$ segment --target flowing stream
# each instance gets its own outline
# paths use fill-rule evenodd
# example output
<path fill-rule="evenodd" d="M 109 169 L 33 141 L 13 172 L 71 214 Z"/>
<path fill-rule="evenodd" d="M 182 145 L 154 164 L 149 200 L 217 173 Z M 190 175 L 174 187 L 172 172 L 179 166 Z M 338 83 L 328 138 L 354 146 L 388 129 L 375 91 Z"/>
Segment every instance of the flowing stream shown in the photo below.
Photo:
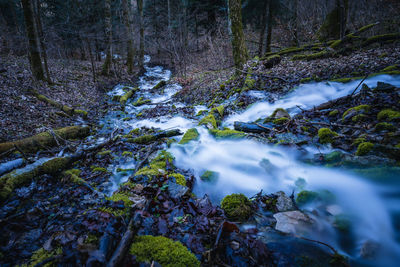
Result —
<path fill-rule="evenodd" d="M 233 193 L 243 193 L 250 197 L 261 190 L 267 193 L 283 191 L 290 195 L 293 190 L 298 193 L 300 189 L 315 190 L 327 190 L 334 195 L 335 201 L 331 213 L 347 216 L 351 220 L 352 232 L 351 245 L 341 243 L 340 239 L 326 217 L 320 214 L 314 218 L 318 221 L 317 228 L 307 236 L 329 243 L 344 253 L 354 258 L 359 256 L 361 246 L 368 241 L 378 253 L 373 266 L 397 266 L 400 259 L 399 229 L 394 229 L 394 216 L 400 213 L 400 183 L 395 180 L 400 177 L 387 177 L 388 182 L 377 183 L 351 173 L 336 169 L 311 166 L 303 163 L 302 159 L 319 151 L 312 147 L 307 148 L 308 154 L 291 149 L 262 144 L 251 140 L 215 140 L 203 126 L 196 126 L 199 121 L 181 116 L 165 116 L 149 119 L 140 119 L 136 115 L 158 103 L 185 107 L 182 103 L 172 102 L 171 97 L 181 89 L 180 84 L 168 84 L 160 95 L 150 91 L 160 80 L 169 81 L 172 72 L 159 66 L 151 67 L 145 65 L 146 73 L 140 78 L 139 85 L 140 90 L 136 93 L 135 98 L 128 101 L 125 112 L 117 111 L 109 112 L 101 122 L 108 131 L 117 127 L 123 129 L 125 133 L 135 128 L 144 126 L 164 129 L 180 129 L 184 131 L 195 126 L 200 134 L 200 138 L 185 145 L 173 144 L 169 150 L 176 159 L 176 166 L 183 169 L 191 169 L 198 178 L 208 169 L 219 174 L 218 182 L 210 184 L 197 179 L 194 192 L 199 196 L 207 193 L 216 204 L 226 195 Z M 286 96 L 272 103 L 262 101 L 266 94 L 258 92 L 250 92 L 261 100 L 242 112 L 231 115 L 223 121 L 223 126 L 232 128 L 234 121 L 250 122 L 268 116 L 277 108 L 286 108 L 292 115 L 299 111 L 297 107 L 306 109 L 328 101 L 351 93 L 360 81 L 354 81 L 345 84 L 334 82 L 323 82 L 304 84 L 297 87 Z M 119 184 L 126 181 L 128 176 L 121 176 L 116 172 L 117 168 L 134 168 L 135 161 L 127 161 L 109 167 L 114 173 L 110 186 L 110 193 L 117 189 Z M 364 83 L 371 87 L 375 87 L 379 80 L 400 87 L 400 77 L 382 75 L 367 79 Z M 140 97 L 151 100 L 150 104 L 137 107 L 131 105 Z M 108 94 L 111 96 L 124 94 L 123 86 L 117 86 Z M 207 109 L 203 106 L 195 106 L 195 112 Z M 146 57 L 146 64 L 151 58 Z M 310 206 L 310 211 L 317 207 Z M 298 181 L 304 182 L 300 187 Z M 325 151 L 332 151 L 329 147 Z"/>

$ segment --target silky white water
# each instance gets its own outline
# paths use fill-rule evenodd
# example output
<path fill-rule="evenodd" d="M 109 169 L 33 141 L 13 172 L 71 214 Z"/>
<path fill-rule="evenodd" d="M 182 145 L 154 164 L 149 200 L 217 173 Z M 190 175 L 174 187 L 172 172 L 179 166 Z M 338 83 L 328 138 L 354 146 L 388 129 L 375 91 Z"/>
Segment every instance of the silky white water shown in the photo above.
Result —
<path fill-rule="evenodd" d="M 183 131 L 196 127 L 200 134 L 200 139 L 185 145 L 174 144 L 169 150 L 175 157 L 175 165 L 180 168 L 192 170 L 198 179 L 194 191 L 199 197 L 207 193 L 216 204 L 226 195 L 233 193 L 243 193 L 250 197 L 262 190 L 266 193 L 274 193 L 278 191 L 284 191 L 288 194 L 299 191 L 295 183 L 300 177 L 306 181 L 305 190 L 329 190 L 336 198 L 336 210 L 352 219 L 351 220 L 355 244 L 360 246 L 366 241 L 372 241 L 381 246 L 373 266 L 396 266 L 400 259 L 400 247 L 396 239 L 391 214 L 399 209 L 400 197 L 400 185 L 377 185 L 362 177 L 342 171 L 302 164 L 302 159 L 307 155 L 296 150 L 262 144 L 251 140 L 216 140 L 210 135 L 205 127 L 197 126 L 198 121 L 182 116 L 174 116 L 170 115 L 148 119 L 141 119 L 135 116 L 158 103 L 170 105 L 185 106 L 181 103 L 172 103 L 171 97 L 181 89 L 180 84 L 170 84 L 164 87 L 161 93 L 150 92 L 152 88 L 162 80 L 170 80 L 171 72 L 160 67 L 146 67 L 146 73 L 140 78 L 139 85 L 140 91 L 126 105 L 126 114 L 117 111 L 109 113 L 102 122 L 111 129 L 121 128 L 126 132 L 138 127 L 151 127 L 163 129 L 179 129 Z M 232 128 L 234 121 L 248 122 L 267 117 L 277 108 L 286 108 L 292 115 L 299 111 L 297 106 L 306 109 L 351 93 L 360 81 L 354 81 L 344 84 L 333 82 L 324 82 L 304 84 L 299 86 L 286 96 L 272 103 L 264 101 L 268 94 L 264 92 L 248 92 L 251 96 L 261 99 L 246 110 L 231 115 L 223 121 L 223 126 Z M 320 229 L 314 229 L 310 236 L 340 248 L 339 240 L 327 217 L 316 216 Z M 122 176 L 114 171 L 119 167 L 134 167 L 135 162 L 122 162 L 108 167 L 114 174 L 111 192 L 117 189 L 117 185 L 127 180 L 128 176 Z M 400 77 L 381 75 L 366 80 L 364 83 L 371 87 L 375 87 L 378 81 L 389 83 L 400 87 Z M 199 178 L 206 170 L 217 172 L 219 177 L 215 184 L 202 182 Z M 151 104 L 137 107 L 131 104 L 140 97 L 151 100 Z M 309 156 L 321 150 L 331 151 L 331 148 L 318 148 L 308 147 Z M 117 86 L 109 95 L 121 95 L 122 86 Z M 359 253 L 359 247 L 347 252 L 356 259 Z M 204 106 L 195 106 L 195 112 L 208 109 Z M 384 197 L 390 191 L 394 197 Z M 131 116 L 131 120 L 123 121 L 127 116 Z M 151 59 L 146 57 L 147 62 Z"/>

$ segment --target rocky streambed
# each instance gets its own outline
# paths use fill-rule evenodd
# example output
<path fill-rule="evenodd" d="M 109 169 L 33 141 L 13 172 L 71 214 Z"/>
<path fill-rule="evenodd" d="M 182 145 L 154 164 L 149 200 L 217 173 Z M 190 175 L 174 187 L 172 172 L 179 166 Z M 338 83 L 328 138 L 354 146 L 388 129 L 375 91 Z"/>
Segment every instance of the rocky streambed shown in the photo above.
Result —
<path fill-rule="evenodd" d="M 0 262 L 6 265 L 26 264 L 31 266 L 54 265 L 130 265 L 195 266 L 202 265 L 261 266 L 396 266 L 400 249 L 398 241 L 399 223 L 397 205 L 399 201 L 398 163 L 399 76 L 382 75 L 367 79 L 360 85 L 360 80 L 347 83 L 326 82 L 303 84 L 287 95 L 275 101 L 268 102 L 268 93 L 252 91 L 232 95 L 219 106 L 187 106 L 171 99 L 181 89 L 181 85 L 169 83 L 171 72 L 158 66 L 151 67 L 147 58 L 146 72 L 135 87 L 119 85 L 109 92 L 108 107 L 95 132 L 82 142 L 68 141 L 61 152 L 50 150 L 43 152 L 53 164 L 32 168 L 28 159 L 26 168 L 0 176 L 1 191 L 6 187 L 9 193 L 2 201 L 0 220 L 2 226 Z M 256 103 L 239 111 L 234 101 L 243 97 L 257 98 Z M 12 181 L 28 171 L 32 173 L 17 184 Z M 30 156 L 13 153 L 8 159 L 13 160 Z M 7 167 L 8 172 L 17 167 Z"/>

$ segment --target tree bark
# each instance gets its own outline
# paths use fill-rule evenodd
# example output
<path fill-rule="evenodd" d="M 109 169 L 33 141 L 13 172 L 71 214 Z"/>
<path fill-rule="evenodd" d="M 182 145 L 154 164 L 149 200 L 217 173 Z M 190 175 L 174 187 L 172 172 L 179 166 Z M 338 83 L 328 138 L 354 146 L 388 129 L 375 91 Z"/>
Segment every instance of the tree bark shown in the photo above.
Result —
<path fill-rule="evenodd" d="M 122 0 L 122 5 L 124 21 L 125 28 L 128 40 L 127 41 L 127 62 L 128 72 L 132 74 L 134 62 L 134 51 L 133 44 L 134 40 L 133 38 L 132 27 L 130 21 L 131 14 L 128 2 L 128 0 Z"/>
<path fill-rule="evenodd" d="M 138 11 L 139 19 L 140 35 L 139 54 L 139 68 L 142 69 L 143 69 L 144 59 L 144 32 L 143 13 L 143 0 L 137 0 Z"/>
<path fill-rule="evenodd" d="M 41 10 L 40 1 L 38 0 L 36 0 L 35 4 L 36 6 L 35 10 L 36 12 L 36 19 L 41 49 L 41 53 L 43 60 L 44 65 L 44 69 L 46 73 L 46 76 L 48 83 L 52 83 L 48 66 L 47 53 L 47 49 L 44 41 L 44 37 L 42 24 L 41 17 Z"/>
<path fill-rule="evenodd" d="M 271 4 L 269 5 L 268 16 L 267 29 L 267 33 L 265 43 L 266 41 L 265 48 L 265 52 L 271 52 L 271 47 L 272 29 L 272 13 Z"/>
<path fill-rule="evenodd" d="M 102 74 L 105 75 L 109 75 L 112 61 L 112 32 L 111 11 L 111 0 L 105 0 L 105 7 L 104 5 L 105 11 L 105 32 L 107 44 L 106 58 L 104 63 L 103 65 Z"/>
<path fill-rule="evenodd" d="M 293 40 L 293 44 L 297 47 L 299 46 L 298 33 L 298 0 L 294 0 L 293 20 L 294 24 Z"/>
<path fill-rule="evenodd" d="M 33 3 L 29 0 L 21 0 L 23 10 L 27 36 L 28 40 L 28 45 L 29 59 L 31 67 L 32 73 L 35 79 L 40 80 L 44 80 L 44 73 L 43 69 L 41 56 L 40 51 L 40 43 L 36 25 L 34 15 L 33 7 Z"/>
<path fill-rule="evenodd" d="M 228 0 L 229 17 L 231 33 L 232 33 L 231 39 L 232 45 L 234 63 L 237 69 L 242 69 L 243 64 L 245 63 L 248 57 L 247 47 L 246 47 L 244 34 L 243 29 L 242 21 L 241 4 L 241 0 Z"/>
<path fill-rule="evenodd" d="M 264 3 L 264 11 L 262 15 L 262 26 L 260 32 L 259 38 L 259 42 L 258 53 L 259 57 L 262 57 L 263 53 L 265 33 L 267 25 L 267 20 L 269 8 L 270 2 L 270 0 L 266 0 Z"/>

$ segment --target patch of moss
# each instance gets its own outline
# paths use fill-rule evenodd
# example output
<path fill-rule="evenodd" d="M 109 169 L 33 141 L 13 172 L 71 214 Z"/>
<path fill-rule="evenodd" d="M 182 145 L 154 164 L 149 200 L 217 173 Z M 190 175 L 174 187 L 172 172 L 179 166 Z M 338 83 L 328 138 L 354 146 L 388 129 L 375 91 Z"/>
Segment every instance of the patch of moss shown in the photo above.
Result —
<path fill-rule="evenodd" d="M 360 137 L 356 139 L 352 144 L 352 145 L 357 146 L 362 143 L 365 142 L 366 142 L 366 138 L 362 137 Z"/>
<path fill-rule="evenodd" d="M 68 158 L 55 158 L 43 163 L 43 165 L 41 167 L 43 173 L 49 174 L 53 175 L 58 173 L 63 170 L 69 165 L 70 161 L 70 159 Z"/>
<path fill-rule="evenodd" d="M 208 170 L 204 172 L 200 177 L 201 180 L 205 182 L 216 183 L 219 177 L 219 173 L 217 172 L 215 172 L 213 171 Z"/>
<path fill-rule="evenodd" d="M 201 126 L 199 125 L 204 125 L 208 128 L 210 129 L 212 128 L 216 129 L 217 127 L 217 123 L 214 116 L 215 115 L 209 114 L 208 115 L 201 119 L 198 125 Z"/>
<path fill-rule="evenodd" d="M 281 117 L 283 118 L 276 119 L 272 122 L 277 125 L 282 125 L 286 124 L 289 120 L 289 119 L 285 117 Z"/>
<path fill-rule="evenodd" d="M 186 132 L 179 143 L 179 144 L 183 145 L 189 143 L 191 141 L 200 139 L 199 138 L 199 134 L 196 128 L 193 128 L 186 131 Z"/>
<path fill-rule="evenodd" d="M 62 254 L 62 248 L 58 248 L 52 251 L 48 251 L 43 248 L 36 250 L 32 255 L 30 260 L 29 261 L 29 265 L 21 265 L 24 266 L 32 267 L 50 258 Z M 42 266 L 47 267 L 55 266 L 55 265 L 52 260 Z"/>
<path fill-rule="evenodd" d="M 161 81 L 152 88 L 152 90 L 156 90 L 160 89 L 160 88 L 165 86 L 166 85 L 166 81 L 163 80 Z"/>
<path fill-rule="evenodd" d="M 303 83 L 308 83 L 312 81 L 312 77 L 306 77 L 308 78 L 304 78 L 300 80 L 300 83 L 305 84 Z"/>
<path fill-rule="evenodd" d="M 81 185 L 86 184 L 86 181 L 83 179 L 79 177 L 81 170 L 77 169 L 71 169 L 64 172 L 64 175 L 70 178 L 71 182 L 72 182 L 76 184 Z"/>
<path fill-rule="evenodd" d="M 303 190 L 297 195 L 296 199 L 296 203 L 300 206 L 302 206 L 310 203 L 318 199 L 319 197 L 318 193 L 311 191 Z"/>
<path fill-rule="evenodd" d="M 135 138 L 129 139 L 126 141 L 130 143 L 143 144 L 147 144 L 152 142 L 156 139 L 154 135 L 143 135 Z"/>
<path fill-rule="evenodd" d="M 322 144 L 332 143 L 334 137 L 338 136 L 338 134 L 330 129 L 328 128 L 320 128 L 318 132 L 319 142 Z"/>
<path fill-rule="evenodd" d="M 324 157 L 326 162 L 331 163 L 339 162 L 342 158 L 343 153 L 339 151 L 334 151 L 330 153 L 325 155 Z"/>
<path fill-rule="evenodd" d="M 198 111 L 199 112 L 195 115 L 197 116 L 201 116 L 205 114 L 206 112 L 207 114 L 207 110 L 202 110 Z"/>
<path fill-rule="evenodd" d="M 339 111 L 336 109 L 332 111 L 327 115 L 330 117 L 334 117 L 338 115 Z"/>
<path fill-rule="evenodd" d="M 174 159 L 174 157 L 170 153 L 165 151 L 161 151 L 156 158 L 152 160 L 148 166 L 142 168 L 135 173 L 135 176 L 143 175 L 149 177 L 147 178 L 151 178 L 154 176 L 158 176 L 162 175 L 167 172 L 166 171 L 167 161 L 171 167 Z"/>
<path fill-rule="evenodd" d="M 102 173 L 108 172 L 106 168 L 102 167 L 93 167 L 92 170 L 94 172 L 104 172 Z"/>
<path fill-rule="evenodd" d="M 217 139 L 240 139 L 246 137 L 246 134 L 242 132 L 234 130 L 228 129 L 230 128 L 225 128 L 224 130 L 210 129 L 209 132 L 212 135 Z"/>
<path fill-rule="evenodd" d="M 136 107 L 141 106 L 152 102 L 151 101 L 150 99 L 145 99 L 142 97 L 140 97 L 137 101 L 132 104 Z"/>
<path fill-rule="evenodd" d="M 247 74 L 244 84 L 244 88 L 241 90 L 244 91 L 254 88 L 256 83 L 256 80 L 253 79 L 251 74 Z"/>
<path fill-rule="evenodd" d="M 131 135 L 138 135 L 140 132 L 140 128 L 136 128 L 132 130 L 128 133 Z"/>
<path fill-rule="evenodd" d="M 135 92 L 135 89 L 131 90 L 122 96 L 121 96 L 120 100 L 119 100 L 122 107 L 124 107 L 128 99 L 132 97 Z"/>
<path fill-rule="evenodd" d="M 379 132 L 380 131 L 387 131 L 391 132 L 396 130 L 396 128 L 393 124 L 385 122 L 382 122 L 375 125 L 375 131 Z"/>
<path fill-rule="evenodd" d="M 110 155 L 111 154 L 111 150 L 103 150 L 105 151 L 98 152 L 97 155 L 102 156 Z"/>
<path fill-rule="evenodd" d="M 387 109 L 380 111 L 377 116 L 377 119 L 380 120 L 385 120 L 389 121 L 400 118 L 400 113 L 399 111 L 395 111 L 390 109 Z"/>
<path fill-rule="evenodd" d="M 367 154 L 371 151 L 374 146 L 374 144 L 370 142 L 362 142 L 364 143 L 360 143 L 357 149 L 356 154 L 358 156 L 363 156 Z"/>
<path fill-rule="evenodd" d="M 279 52 L 277 53 L 280 55 L 285 55 L 287 54 L 300 52 L 304 50 L 304 48 L 294 47 L 288 47 L 290 48 L 286 48 L 282 50 Z"/>
<path fill-rule="evenodd" d="M 139 236 L 135 238 L 129 250 L 130 254 L 135 255 L 138 262 L 142 262 L 151 263 L 155 261 L 164 267 L 173 267 L 177 266 L 182 267 L 188 266 L 195 267 L 200 267 L 200 263 L 194 254 L 193 254 L 184 246 L 180 242 L 171 240 L 171 239 L 161 236 L 152 236 L 149 235 L 145 236 Z"/>
<path fill-rule="evenodd" d="M 173 177 L 174 177 L 177 184 L 184 186 L 186 186 L 186 180 L 184 176 L 184 175 L 178 173 L 174 173 L 168 176 Z"/>
<path fill-rule="evenodd" d="M 111 197 L 107 197 L 106 199 L 114 202 L 118 202 L 120 201 L 124 202 L 124 205 L 129 206 L 131 206 L 133 203 L 134 202 L 129 199 L 129 195 L 125 194 L 121 192 L 117 192 L 119 193 L 114 193 Z"/>
<path fill-rule="evenodd" d="M 225 108 L 224 105 L 220 105 L 220 106 L 213 108 L 212 108 L 210 113 L 214 114 L 218 113 L 222 119 L 222 116 L 223 118 Z"/>
<path fill-rule="evenodd" d="M 127 157 L 132 157 L 133 153 L 129 151 L 124 151 L 122 154 L 122 156 Z"/>
<path fill-rule="evenodd" d="M 278 112 L 279 114 L 279 118 L 283 117 L 290 118 L 290 116 L 286 110 L 282 108 L 278 108 L 276 109 L 275 109 L 273 113 L 272 113 L 270 117 L 273 118 L 277 118 Z"/>
<path fill-rule="evenodd" d="M 354 122 L 358 122 L 365 121 L 368 117 L 364 114 L 359 114 L 357 115 L 353 117 L 352 116 L 352 121 Z"/>
<path fill-rule="evenodd" d="M 294 55 L 292 58 L 292 60 L 312 60 L 327 57 L 330 53 L 327 51 L 321 51 L 319 52 L 310 54 L 306 54 Z"/>
<path fill-rule="evenodd" d="M 232 195 L 225 196 L 221 202 L 221 207 L 225 212 L 225 213 L 228 218 L 228 219 L 240 221 L 246 221 L 250 217 L 252 213 L 251 204 L 250 200 L 244 195 L 242 194 L 230 194 Z"/>
<path fill-rule="evenodd" d="M 389 66 L 383 69 L 382 71 L 384 72 L 397 70 L 399 67 L 398 65 L 393 65 Z"/>
<path fill-rule="evenodd" d="M 167 143 L 167 147 L 170 148 L 172 144 L 177 142 L 178 141 L 174 138 L 170 138 L 172 139 L 168 139 Z"/>
<path fill-rule="evenodd" d="M 360 112 L 362 111 L 363 112 L 369 112 L 371 108 L 370 105 L 361 105 L 354 107 L 350 108 L 344 112 L 343 116 L 342 117 L 343 120 L 349 113 L 350 112 L 353 110 Z"/>
<path fill-rule="evenodd" d="M 74 112 L 75 114 L 80 115 L 85 118 L 87 118 L 88 114 L 88 112 L 83 110 L 77 109 L 75 109 Z"/>
<path fill-rule="evenodd" d="M 390 34 L 385 34 L 373 36 L 367 39 L 363 42 L 363 46 L 364 46 L 377 42 L 387 41 L 392 40 L 398 39 L 400 38 L 400 34 L 398 33 L 388 33 Z"/>

